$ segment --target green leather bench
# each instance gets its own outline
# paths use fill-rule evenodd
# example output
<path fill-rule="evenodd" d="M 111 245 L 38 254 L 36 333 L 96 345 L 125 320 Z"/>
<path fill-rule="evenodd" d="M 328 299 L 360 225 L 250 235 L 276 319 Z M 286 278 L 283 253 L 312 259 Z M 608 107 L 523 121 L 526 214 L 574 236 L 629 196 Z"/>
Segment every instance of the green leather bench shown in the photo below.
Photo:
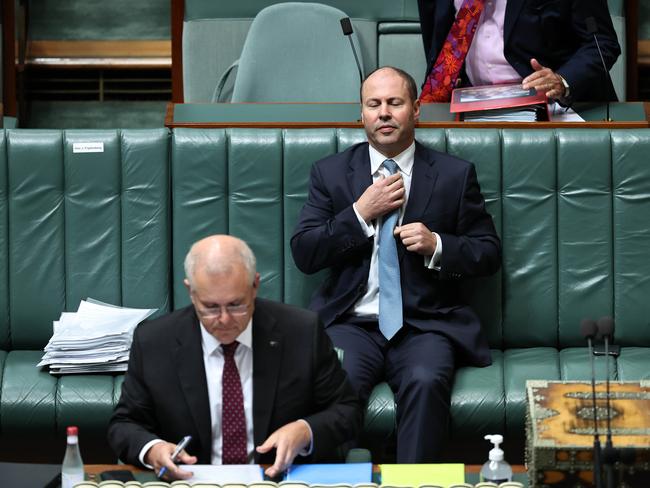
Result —
<path fill-rule="evenodd" d="M 192 241 L 211 233 L 226 232 L 245 238 L 259 257 L 263 296 L 303 306 L 324 275 L 305 277 L 293 265 L 288 244 L 298 212 L 306 197 L 308 175 L 312 161 L 365 139 L 361 129 L 281 130 L 277 129 L 176 130 L 171 134 L 163 130 L 67 131 L 8 130 L 0 133 L 0 404 L 0 460 L 61 461 L 66 424 L 80 425 L 82 451 L 86 462 L 113 462 L 104 439 L 107 420 L 119 395 L 121 375 L 82 375 L 57 378 L 35 367 L 51 334 L 51 324 L 62 311 L 75 309 L 80 299 L 88 296 L 118 304 L 159 308 L 162 313 L 189 303 L 183 284 L 182 259 Z M 616 341 L 623 349 L 615 365 L 615 377 L 622 380 L 650 379 L 650 253 L 646 242 L 650 239 L 650 168 L 647 164 L 650 130 L 425 130 L 418 131 L 418 138 L 427 145 L 474 161 L 488 206 L 503 242 L 503 269 L 497 276 L 468 284 L 468 297 L 483 319 L 493 352 L 494 365 L 484 369 L 465 368 L 458 371 L 452 396 L 452 442 L 446 457 L 461 461 L 481 462 L 488 446 L 481 438 L 484 433 L 504 433 L 509 460 L 521 460 L 524 431 L 524 384 L 526 379 L 588 379 L 589 368 L 578 325 L 582 317 L 616 316 Z M 364 446 L 390 445 L 394 435 L 394 403 L 386 385 L 379 385 L 366 411 Z M 104 142 L 104 153 L 80 153 L 74 143 Z M 604 378 L 604 361 L 598 358 L 598 376 Z"/>
<path fill-rule="evenodd" d="M 475 162 L 482 190 L 503 243 L 503 269 L 498 275 L 468 284 L 468 298 L 482 318 L 493 352 L 493 365 L 487 368 L 463 368 L 457 373 L 452 398 L 452 441 L 447 458 L 482 463 L 488 447 L 482 437 L 488 433 L 504 433 L 510 459 L 521 461 L 523 454 L 526 379 L 588 379 L 590 370 L 585 346 L 578 327 L 582 317 L 616 316 L 616 342 L 623 346 L 614 376 L 621 380 L 650 379 L 650 326 L 648 321 L 650 288 L 650 229 L 646 215 L 650 214 L 650 171 L 646 155 L 650 147 L 650 131 L 556 130 L 422 130 L 418 131 L 418 138 L 429 146 Z M 364 139 L 363 130 L 303 130 L 241 129 L 219 130 L 176 129 L 172 137 L 173 297 L 175 307 L 189 303 L 182 282 L 182 256 L 192 241 L 212 232 L 232 233 L 248 241 L 258 256 L 264 296 L 304 306 L 315 288 L 325 275 L 305 276 L 294 267 L 288 244 L 298 212 L 305 200 L 310 166 L 315 160 Z M 371 399 L 365 419 L 364 445 L 376 447 L 391 440 L 394 433 L 394 407 L 390 390 L 383 384 Z M 604 362 L 598 358 L 598 376 L 604 378 Z"/>
<path fill-rule="evenodd" d="M 105 441 L 108 419 L 120 393 L 121 375 L 70 375 L 59 379 L 35 367 L 52 332 L 52 321 L 57 319 L 62 311 L 75 311 L 81 298 L 90 297 L 120 305 L 158 308 L 162 314 L 170 309 L 170 290 L 169 133 L 164 129 L 150 130 L 68 131 L 11 130 L 0 133 L 0 459 L 61 462 L 65 445 L 65 426 L 79 425 L 82 451 L 87 462 L 110 461 L 112 457 Z M 103 152 L 83 153 L 81 143 L 103 143 Z"/>

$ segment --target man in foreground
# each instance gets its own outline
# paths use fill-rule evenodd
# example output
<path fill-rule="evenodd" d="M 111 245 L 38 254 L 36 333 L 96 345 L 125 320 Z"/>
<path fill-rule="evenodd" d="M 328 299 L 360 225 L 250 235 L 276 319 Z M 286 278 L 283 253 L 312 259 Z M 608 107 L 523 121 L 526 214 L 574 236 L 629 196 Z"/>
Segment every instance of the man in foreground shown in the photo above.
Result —
<path fill-rule="evenodd" d="M 206 238 L 193 245 L 185 260 L 186 285 L 193 305 L 141 325 L 135 331 L 128 368 L 122 388 L 122 395 L 109 425 L 108 442 L 123 462 L 151 467 L 158 473 L 164 466 L 169 479 L 186 479 L 192 474 L 175 466 L 171 458 L 177 442 L 188 434 L 193 440 L 177 459 L 180 464 L 242 464 L 254 462 L 272 465 L 265 471 L 270 477 L 278 476 L 299 455 L 306 463 L 333 458 L 337 446 L 355 437 L 360 424 L 361 409 L 329 340 L 314 313 L 256 297 L 260 282 L 253 253 L 244 242 L 233 237 L 220 235 Z"/>
<path fill-rule="evenodd" d="M 455 367 L 462 364 L 483 366 L 491 363 L 489 350 L 477 316 L 460 298 L 462 279 L 494 273 L 500 266 L 500 241 L 484 205 L 473 164 L 426 148 L 415 141 L 415 124 L 420 112 L 415 82 L 406 72 L 386 66 L 368 75 L 361 88 L 362 118 L 368 141 L 314 163 L 311 174 L 310 190 L 291 241 L 293 257 L 299 269 L 310 274 L 329 267 L 330 275 L 313 297 L 310 308 L 318 312 L 336 346 L 344 349 L 344 366 L 363 403 L 368 399 L 373 386 L 385 379 L 394 391 L 397 407 L 397 463 L 416 463 L 437 461 L 443 447 L 449 415 L 450 394 Z"/>

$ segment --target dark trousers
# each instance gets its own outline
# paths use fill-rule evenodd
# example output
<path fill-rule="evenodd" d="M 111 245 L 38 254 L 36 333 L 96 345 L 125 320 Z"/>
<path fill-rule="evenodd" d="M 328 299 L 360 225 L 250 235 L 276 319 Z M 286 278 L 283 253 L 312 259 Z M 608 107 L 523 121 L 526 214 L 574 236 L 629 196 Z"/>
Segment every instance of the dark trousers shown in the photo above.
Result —
<path fill-rule="evenodd" d="M 406 325 L 388 342 L 379 330 L 377 322 L 357 317 L 348 317 L 343 322 L 330 325 L 326 330 L 334 345 L 344 351 L 343 366 L 362 401 L 366 403 L 374 386 L 381 381 L 387 381 L 395 395 L 397 422 L 397 463 L 420 463 L 437 461 L 442 453 L 447 436 L 451 391 L 455 368 L 453 347 L 447 338 L 434 332 L 424 332 Z"/>

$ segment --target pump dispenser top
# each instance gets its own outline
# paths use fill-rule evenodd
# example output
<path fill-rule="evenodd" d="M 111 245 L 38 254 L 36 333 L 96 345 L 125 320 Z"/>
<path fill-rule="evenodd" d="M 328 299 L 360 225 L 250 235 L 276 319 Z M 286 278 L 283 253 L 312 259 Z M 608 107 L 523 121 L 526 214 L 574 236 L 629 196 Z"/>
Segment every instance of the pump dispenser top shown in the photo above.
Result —
<path fill-rule="evenodd" d="M 504 460 L 504 452 L 500 447 L 500 445 L 503 441 L 503 436 L 498 434 L 486 435 L 483 437 L 495 446 L 489 452 L 489 459 L 482 467 L 480 473 L 481 481 L 493 482 L 498 484 L 503 482 L 512 480 L 512 469 L 508 463 Z"/>
<path fill-rule="evenodd" d="M 485 435 L 484 439 L 488 440 L 494 444 L 494 448 L 489 451 L 489 461 L 503 461 L 504 457 L 504 452 L 499 446 L 503 441 L 503 436 L 498 434 L 492 435 Z"/>

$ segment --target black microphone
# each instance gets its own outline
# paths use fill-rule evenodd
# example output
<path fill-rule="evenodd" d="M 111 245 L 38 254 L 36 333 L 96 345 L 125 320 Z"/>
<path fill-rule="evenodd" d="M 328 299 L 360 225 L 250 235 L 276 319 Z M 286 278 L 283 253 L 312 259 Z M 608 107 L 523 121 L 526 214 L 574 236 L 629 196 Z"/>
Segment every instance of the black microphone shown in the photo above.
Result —
<path fill-rule="evenodd" d="M 351 21 L 349 17 L 345 17 L 340 20 L 341 27 L 344 35 L 348 37 L 358 70 L 360 79 L 360 83 L 363 83 L 363 74 L 362 70 L 354 44 L 352 40 L 351 34 L 353 33 L 353 29 Z"/>
<path fill-rule="evenodd" d="M 595 382 L 595 366 L 592 341 L 597 335 L 598 329 L 595 321 L 591 319 L 583 319 L 580 324 L 581 335 L 587 340 L 589 358 L 590 356 L 591 374 L 592 400 L 594 433 L 593 454 L 593 466 L 594 488 L 602 488 L 601 469 L 601 458 L 600 460 L 601 449 L 598 428 Z"/>
<path fill-rule="evenodd" d="M 598 42 L 597 35 L 598 27 L 595 18 L 592 16 L 585 18 L 585 22 L 587 33 L 593 35 L 594 40 L 599 54 L 604 71 L 606 75 L 606 81 L 609 81 L 613 85 L 610 73 L 606 66 L 601 49 Z M 610 113 L 609 100 L 606 103 L 606 118 L 605 120 L 609 122 L 613 120 L 610 117 Z"/>
<path fill-rule="evenodd" d="M 609 346 L 610 340 L 613 340 L 614 326 L 614 320 L 610 317 L 603 317 L 598 320 L 598 336 L 604 339 L 606 360 L 606 384 L 607 436 L 605 446 L 603 452 L 603 462 L 605 466 L 607 477 L 607 488 L 613 488 L 614 484 L 614 473 L 613 466 L 617 459 L 617 453 L 613 446 L 612 440 L 611 423 L 610 386 L 610 361 Z"/>

